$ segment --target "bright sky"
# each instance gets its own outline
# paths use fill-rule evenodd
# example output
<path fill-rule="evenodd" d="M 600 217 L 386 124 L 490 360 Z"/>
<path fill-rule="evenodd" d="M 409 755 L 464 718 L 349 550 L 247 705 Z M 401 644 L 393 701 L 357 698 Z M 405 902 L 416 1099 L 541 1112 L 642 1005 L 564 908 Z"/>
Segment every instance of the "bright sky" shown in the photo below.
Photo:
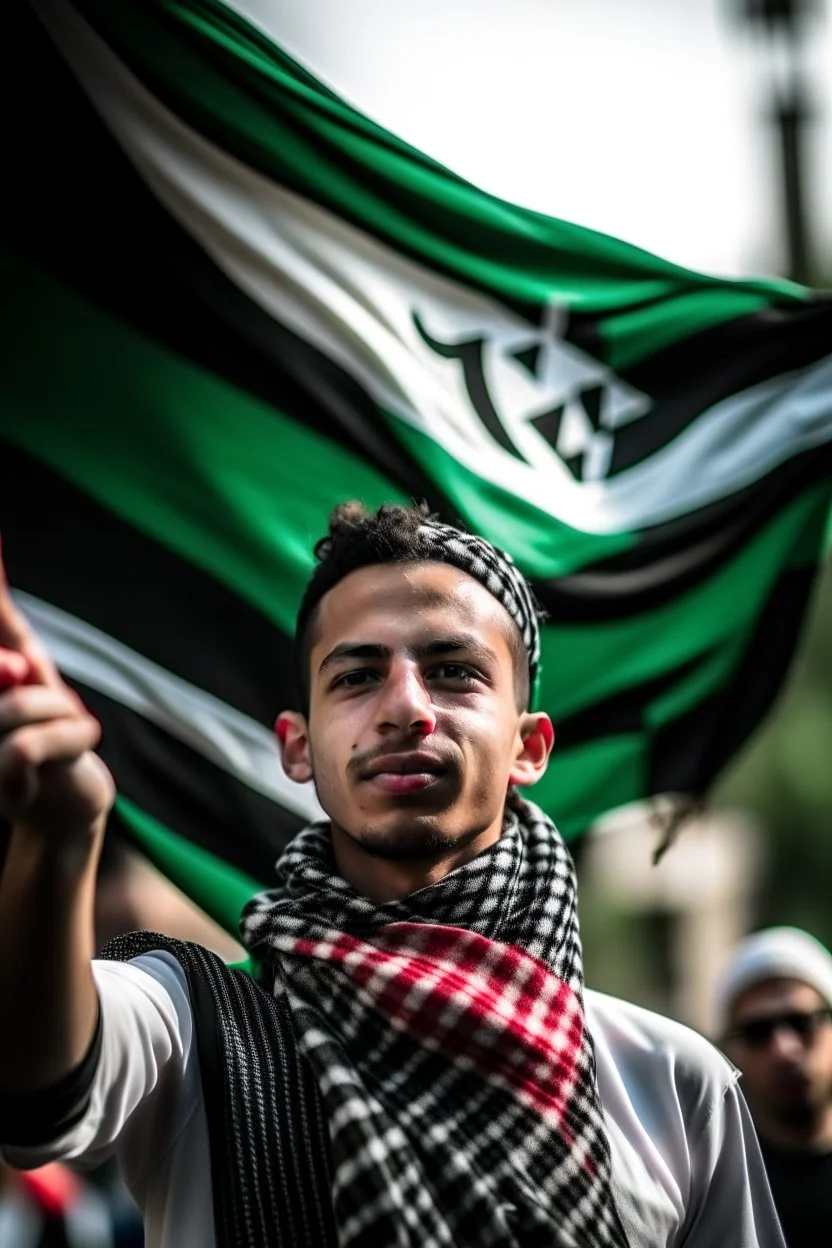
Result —
<path fill-rule="evenodd" d="M 763 120 L 765 60 L 730 19 L 732 0 L 236 0 L 237 5 L 358 107 L 456 171 L 499 195 L 623 238 L 692 268 L 729 275 L 773 270 L 779 258 L 778 207 L 771 136 Z M 817 125 L 812 152 L 812 204 L 818 248 L 828 273 L 832 269 L 832 3 L 813 21 L 806 62 L 822 124 Z"/>

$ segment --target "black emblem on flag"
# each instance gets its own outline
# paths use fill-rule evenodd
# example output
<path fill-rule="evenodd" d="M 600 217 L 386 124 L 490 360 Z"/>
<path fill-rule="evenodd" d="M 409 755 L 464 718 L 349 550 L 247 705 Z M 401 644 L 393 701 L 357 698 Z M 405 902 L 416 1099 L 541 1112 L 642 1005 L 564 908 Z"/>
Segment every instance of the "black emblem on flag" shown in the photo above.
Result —
<path fill-rule="evenodd" d="M 553 306 L 545 309 L 541 326 L 529 326 L 527 334 L 514 328 L 497 339 L 492 330 L 452 340 L 428 330 L 425 315 L 412 311 L 413 323 L 423 342 L 440 357 L 459 364 L 470 405 L 494 442 L 523 463 L 532 464 L 534 457 L 529 448 L 528 429 L 534 430 L 578 482 L 593 481 L 609 476 L 616 430 L 645 414 L 651 405 L 647 397 L 625 383 L 607 367 L 563 338 L 561 311 Z M 522 405 L 498 398 L 500 373 L 515 372 L 514 386 L 502 386 L 507 395 L 517 390 L 518 372 L 526 381 L 527 401 Z"/>

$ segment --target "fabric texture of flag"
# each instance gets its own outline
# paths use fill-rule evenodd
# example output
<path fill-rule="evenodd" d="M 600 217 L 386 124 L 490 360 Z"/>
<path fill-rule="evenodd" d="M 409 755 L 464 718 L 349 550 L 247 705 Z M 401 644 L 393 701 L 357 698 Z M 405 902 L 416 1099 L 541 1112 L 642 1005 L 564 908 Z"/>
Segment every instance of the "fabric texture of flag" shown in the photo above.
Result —
<path fill-rule="evenodd" d="M 660 792 L 701 795 L 768 710 L 789 665 L 824 542 L 832 491 L 832 301 L 778 280 L 731 282 L 687 271 L 620 242 L 497 199 L 456 176 L 361 114 L 283 51 L 279 30 L 252 25 L 234 3 L 204 0 L 35 0 L 14 7 L 15 100 L 6 124 L 9 199 L 2 249 L 0 526 L 17 599 L 104 725 L 103 751 L 119 783 L 116 820 L 165 871 L 232 931 L 242 902 L 271 876 L 276 853 L 317 811 L 314 793 L 290 784 L 279 771 L 270 727 L 278 710 L 294 702 L 289 651 L 295 613 L 332 505 L 353 496 L 371 505 L 417 497 L 509 550 L 550 615 L 542 634 L 541 704 L 556 720 L 559 747 L 534 797 L 573 838 L 609 808 Z"/>

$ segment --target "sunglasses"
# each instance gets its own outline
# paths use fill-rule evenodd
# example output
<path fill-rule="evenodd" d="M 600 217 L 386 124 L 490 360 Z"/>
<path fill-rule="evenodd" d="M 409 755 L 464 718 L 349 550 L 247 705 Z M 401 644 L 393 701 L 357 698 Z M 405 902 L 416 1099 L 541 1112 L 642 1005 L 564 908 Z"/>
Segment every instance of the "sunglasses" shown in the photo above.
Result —
<path fill-rule="evenodd" d="M 797 1035 L 802 1042 L 810 1044 L 822 1026 L 832 1019 L 832 1007 L 822 1007 L 812 1011 L 788 1011 L 763 1017 L 758 1017 L 736 1025 L 728 1033 L 728 1037 L 740 1040 L 750 1048 L 762 1048 L 767 1047 L 776 1032 L 785 1029 Z"/>

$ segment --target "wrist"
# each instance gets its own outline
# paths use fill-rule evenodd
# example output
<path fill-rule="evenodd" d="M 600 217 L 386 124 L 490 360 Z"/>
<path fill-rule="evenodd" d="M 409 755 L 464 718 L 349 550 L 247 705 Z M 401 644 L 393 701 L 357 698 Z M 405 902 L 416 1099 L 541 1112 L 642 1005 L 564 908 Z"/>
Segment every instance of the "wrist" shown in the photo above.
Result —
<path fill-rule="evenodd" d="M 49 866 L 58 871 L 68 869 L 73 872 L 83 871 L 89 863 L 97 863 L 106 830 L 107 813 L 103 813 L 90 820 L 81 822 L 68 821 L 64 826 L 45 826 L 36 820 L 19 819 L 13 826 L 9 850 L 34 865 Z"/>

